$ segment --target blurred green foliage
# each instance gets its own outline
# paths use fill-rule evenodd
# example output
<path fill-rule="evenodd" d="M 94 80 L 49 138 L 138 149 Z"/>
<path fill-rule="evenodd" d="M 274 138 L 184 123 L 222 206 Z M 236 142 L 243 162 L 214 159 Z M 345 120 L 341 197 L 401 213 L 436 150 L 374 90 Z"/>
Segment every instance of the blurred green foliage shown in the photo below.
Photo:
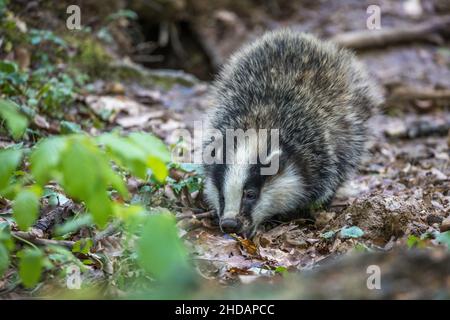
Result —
<path fill-rule="evenodd" d="M 120 165 L 121 170 L 127 170 L 142 178 L 153 176 L 160 184 L 166 179 L 169 151 L 162 142 L 152 135 L 141 133 L 133 133 L 127 136 L 110 133 L 106 133 L 94 138 L 84 134 L 70 134 L 42 139 L 33 149 L 30 155 L 24 155 L 20 149 L 9 148 L 0 151 L 0 158 L 3 164 L 0 171 L 0 195 L 13 200 L 13 214 L 14 220 L 22 230 L 27 231 L 34 223 L 38 216 L 41 196 L 46 185 L 50 181 L 58 182 L 69 197 L 85 204 L 88 212 L 58 228 L 58 233 L 62 235 L 72 232 L 81 226 L 95 224 L 102 228 L 109 222 L 117 219 L 125 223 L 124 232 L 129 232 L 130 237 L 140 234 L 137 246 L 137 256 L 130 261 L 134 268 L 140 267 L 155 279 L 164 283 L 182 279 L 191 279 L 192 275 L 185 250 L 177 234 L 174 217 L 170 214 L 157 212 L 150 214 L 143 208 L 138 206 L 129 206 L 121 202 L 117 202 L 110 198 L 109 191 L 114 188 L 125 201 L 130 197 L 121 176 L 111 166 L 112 162 Z M 16 253 L 19 260 L 19 274 L 24 287 L 32 287 L 38 282 L 47 262 L 52 268 L 55 255 L 46 257 L 44 251 L 32 245 Z M 11 261 L 11 252 L 16 246 L 11 246 L 12 237 L 8 226 L 2 225 L 0 236 L 0 271 L 4 272 Z M 93 244 L 91 239 L 83 239 L 75 243 L 72 252 L 88 255 Z M 30 173 L 17 175 L 18 169 L 25 162 L 30 162 Z M 91 263 L 90 259 L 85 259 L 83 263 Z"/>
<path fill-rule="evenodd" d="M 0 133 L 4 132 L 21 142 L 0 150 L 0 198 L 11 200 L 12 216 L 7 222 L 0 222 L 0 277 L 10 268 L 18 269 L 18 279 L 25 288 L 33 288 L 48 275 L 60 274 L 61 279 L 67 278 L 66 265 L 77 265 L 83 273 L 87 271 L 86 264 L 108 263 L 106 254 L 92 252 L 96 242 L 93 237 L 76 238 L 71 248 L 45 243 L 34 244 L 15 231 L 16 227 L 27 233 L 36 222 L 44 199 L 48 206 L 57 207 L 69 201 L 78 202 L 83 209 L 66 222 L 55 226 L 52 233 L 57 241 L 67 239 L 81 228 L 100 229 L 110 225 L 118 226 L 123 238 L 123 255 L 111 280 L 122 290 L 148 290 L 159 284 L 158 288 L 176 286 L 183 292 L 183 284 L 190 284 L 194 278 L 185 248 L 178 236 L 173 215 L 164 209 L 148 210 L 138 203 L 131 205 L 124 177 L 132 175 L 160 186 L 167 182 L 170 154 L 165 144 L 153 135 L 136 132 L 126 135 L 107 133 L 92 137 L 84 133 L 80 125 L 65 117 L 69 109 L 77 105 L 76 96 L 88 90 L 88 80 L 111 76 L 111 56 L 102 44 L 113 40 L 108 26 L 121 19 L 136 19 L 137 15 L 131 10 L 122 10 L 105 16 L 104 25 L 100 29 L 60 34 L 56 31 L 28 28 L 26 23 L 9 10 L 7 0 L 0 0 L 0 32 L 2 55 L 9 60 L 0 60 Z M 41 138 L 38 142 L 30 140 L 30 133 L 34 134 L 40 129 L 28 128 L 37 115 L 45 115 L 60 122 L 60 135 Z M 176 182 L 196 188 L 200 182 L 191 177 L 191 182 Z M 48 185 L 61 187 L 61 191 L 56 191 Z M 167 297 L 173 296 L 168 290 Z"/>
<path fill-rule="evenodd" d="M 9 130 L 12 136 L 16 139 L 20 138 L 21 134 L 22 136 L 28 124 L 28 120 L 24 115 L 20 113 L 19 108 L 15 103 L 6 100 L 0 99 L 0 118 L 6 122 L 6 126 Z M 1 68 L 1 62 L 0 64 L 0 70 Z"/>

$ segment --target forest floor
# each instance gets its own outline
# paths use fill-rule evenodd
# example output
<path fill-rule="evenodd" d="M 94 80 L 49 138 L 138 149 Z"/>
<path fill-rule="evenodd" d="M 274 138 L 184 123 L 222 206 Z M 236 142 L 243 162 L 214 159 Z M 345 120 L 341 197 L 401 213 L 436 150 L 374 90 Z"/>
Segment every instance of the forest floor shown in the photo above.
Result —
<path fill-rule="evenodd" d="M 127 179 L 128 189 L 133 193 L 133 200 L 153 208 L 167 208 L 176 214 L 180 234 L 201 277 L 220 285 L 248 284 L 261 279 L 265 282 L 279 281 L 285 273 L 320 269 L 333 264 L 336 259 L 351 252 L 378 253 L 394 252 L 400 248 L 405 250 L 420 249 L 427 253 L 441 274 L 431 275 L 411 273 L 423 286 L 429 277 L 436 277 L 436 281 L 428 281 L 429 292 L 417 292 L 419 287 L 391 289 L 384 297 L 404 298 L 415 297 L 441 297 L 432 288 L 450 291 L 450 268 L 439 269 L 448 257 L 444 244 L 450 244 L 450 207 L 450 95 L 450 45 L 438 36 L 429 41 L 401 43 L 383 47 L 358 50 L 357 54 L 383 89 L 386 97 L 386 107 L 370 121 L 371 135 L 368 152 L 358 173 L 338 194 L 329 210 L 316 212 L 316 220 L 302 219 L 283 224 L 267 223 L 251 240 L 222 233 L 213 223 L 201 198 L 201 174 L 195 166 L 171 170 L 171 182 L 154 192 L 147 182 L 132 178 Z M 82 127 L 84 131 L 93 134 L 119 127 L 125 132 L 141 130 L 154 133 L 169 145 L 176 143 L 173 130 L 186 128 L 192 130 L 194 121 L 201 119 L 211 105 L 208 95 L 211 89 L 209 82 L 199 80 L 183 72 L 169 71 L 156 76 L 172 83 L 168 86 L 148 86 L 138 81 L 97 80 L 89 84 L 89 91 L 77 95 L 77 107 L 65 116 L 70 122 L 83 124 L 92 114 L 101 118 L 105 125 L 102 129 Z M 261 26 L 253 21 L 263 21 L 272 27 L 289 26 L 327 38 L 365 26 L 366 2 L 354 1 L 339 2 L 339 8 L 319 2 L 280 20 L 263 11 L 255 10 L 253 16 L 242 18 L 224 9 L 216 12 L 215 19 L 225 24 L 225 31 L 219 39 L 217 27 L 206 28 L 199 33 L 209 49 L 210 59 L 219 63 L 242 43 L 261 34 Z M 108 256 L 108 265 L 92 264 L 90 278 L 101 279 L 113 274 L 120 260 L 122 234 L 112 227 L 106 234 L 96 230 L 92 236 L 98 238 L 92 252 Z M 58 204 L 43 203 L 41 218 L 35 226 L 43 239 L 52 238 L 51 227 L 79 210 L 79 205 L 66 198 L 58 187 L 53 188 L 58 195 Z M 423 14 L 419 20 L 407 14 L 396 1 L 386 1 L 382 19 L 383 27 L 408 27 L 446 13 L 436 13 L 437 2 L 423 1 Z M 31 294 L 10 285 L 15 270 L 10 269 L 0 282 L 5 297 L 13 298 Z M 61 131 L 61 121 L 40 114 L 33 122 L 37 129 L 49 132 Z M 334 282 L 344 277 L 356 265 L 343 263 L 342 268 L 326 271 Z M 0 221 L 5 220 L 12 214 L 11 203 L 5 199 L 0 205 Z M 65 240 L 76 241 L 91 231 L 82 228 Z M 398 269 L 398 261 L 394 258 L 380 264 L 388 268 Z M 9 138 L 1 136 L 0 147 L 6 147 L 15 143 Z M 205 14 L 192 23 L 200 25 L 210 16 Z M 311 297 L 303 292 L 281 297 Z M 314 297 L 328 297 L 325 287 Z M 52 290 L 43 285 L 40 289 L 45 295 Z M 396 256 L 406 263 L 409 259 L 400 253 Z M 365 293 L 354 293 L 354 297 L 366 297 Z M 320 272 L 313 277 L 321 280 Z M 348 282 L 345 290 L 352 291 Z"/>

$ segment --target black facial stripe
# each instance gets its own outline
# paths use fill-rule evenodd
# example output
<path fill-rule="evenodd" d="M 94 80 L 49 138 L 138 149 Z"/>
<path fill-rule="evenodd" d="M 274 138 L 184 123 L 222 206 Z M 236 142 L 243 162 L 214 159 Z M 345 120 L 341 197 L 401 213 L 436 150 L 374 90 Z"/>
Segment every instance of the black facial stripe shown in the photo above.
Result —
<path fill-rule="evenodd" d="M 245 182 L 244 183 L 244 189 L 253 188 L 254 188 L 259 191 L 260 191 L 267 177 L 268 176 L 261 175 L 261 169 L 262 165 L 260 164 L 252 164 L 249 169 L 249 173 Z"/>
<path fill-rule="evenodd" d="M 251 221 L 253 221 L 252 216 L 252 212 L 258 200 L 261 195 L 261 191 L 264 184 L 268 176 L 261 175 L 261 170 L 262 164 L 255 164 L 250 166 L 249 173 L 245 182 L 244 183 L 244 190 L 249 189 L 253 189 L 257 191 L 257 198 L 251 201 L 247 201 L 242 197 L 241 202 L 240 206 L 241 208 L 241 213 L 245 216 Z"/>

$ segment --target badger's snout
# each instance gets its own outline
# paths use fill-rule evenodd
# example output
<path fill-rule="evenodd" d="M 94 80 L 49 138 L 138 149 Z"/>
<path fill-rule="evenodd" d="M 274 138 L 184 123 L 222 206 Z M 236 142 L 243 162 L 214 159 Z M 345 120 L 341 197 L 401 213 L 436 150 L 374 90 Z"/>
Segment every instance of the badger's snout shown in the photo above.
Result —
<path fill-rule="evenodd" d="M 225 233 L 239 233 L 242 227 L 242 223 L 237 219 L 233 218 L 226 218 L 221 221 L 220 226 L 221 230 Z"/>

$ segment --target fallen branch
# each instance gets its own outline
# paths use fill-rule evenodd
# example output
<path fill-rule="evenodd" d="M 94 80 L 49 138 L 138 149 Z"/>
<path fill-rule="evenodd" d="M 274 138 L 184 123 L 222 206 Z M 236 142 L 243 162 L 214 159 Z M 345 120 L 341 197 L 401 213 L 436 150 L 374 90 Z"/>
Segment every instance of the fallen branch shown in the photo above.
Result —
<path fill-rule="evenodd" d="M 54 224 L 59 222 L 62 220 L 62 216 L 68 207 L 69 206 L 65 206 L 61 207 L 58 207 L 50 211 L 37 221 L 33 227 L 41 230 L 45 232 L 47 232 Z"/>
<path fill-rule="evenodd" d="M 20 240 L 25 240 L 37 245 L 57 245 L 66 247 L 70 249 L 74 246 L 75 242 L 74 241 L 62 240 L 45 239 L 37 237 L 37 236 L 34 232 L 12 231 L 12 235 Z"/>
<path fill-rule="evenodd" d="M 445 99 L 450 100 L 450 89 L 434 89 L 426 88 L 402 87 L 404 86 L 393 89 L 389 96 L 389 100 L 415 100 L 419 99 L 426 100 L 430 100 Z"/>
<path fill-rule="evenodd" d="M 450 16 L 442 16 L 426 22 L 413 26 L 393 28 L 386 28 L 379 30 L 374 30 L 354 31 L 337 35 L 330 39 L 344 48 L 362 49 L 378 47 L 383 47 L 394 44 L 419 41 L 427 41 L 436 42 L 437 36 L 442 35 L 448 32 L 450 25 Z"/>

